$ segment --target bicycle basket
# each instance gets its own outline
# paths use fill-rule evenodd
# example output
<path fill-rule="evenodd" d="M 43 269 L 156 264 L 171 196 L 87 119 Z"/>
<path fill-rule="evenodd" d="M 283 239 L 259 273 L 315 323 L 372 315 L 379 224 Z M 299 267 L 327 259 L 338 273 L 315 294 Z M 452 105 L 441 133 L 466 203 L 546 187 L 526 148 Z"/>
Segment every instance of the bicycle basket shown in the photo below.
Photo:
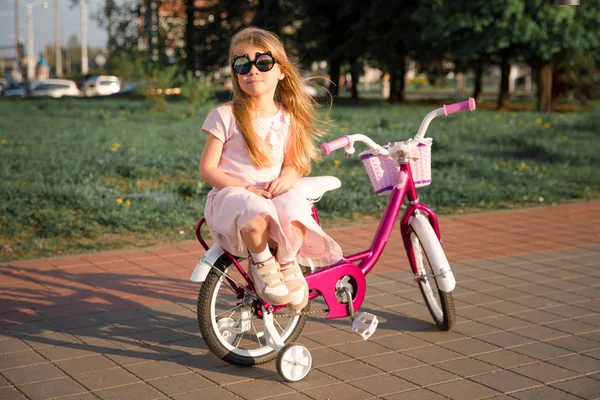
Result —
<path fill-rule="evenodd" d="M 398 182 L 400 168 L 397 162 L 392 157 L 385 155 L 375 155 L 368 151 L 360 154 L 359 156 L 365 167 L 372 185 L 377 195 L 384 195 L 389 193 Z M 419 158 L 413 158 L 410 163 L 414 183 L 417 188 L 426 186 L 431 183 L 431 140 L 417 144 L 417 149 L 419 154 Z"/>

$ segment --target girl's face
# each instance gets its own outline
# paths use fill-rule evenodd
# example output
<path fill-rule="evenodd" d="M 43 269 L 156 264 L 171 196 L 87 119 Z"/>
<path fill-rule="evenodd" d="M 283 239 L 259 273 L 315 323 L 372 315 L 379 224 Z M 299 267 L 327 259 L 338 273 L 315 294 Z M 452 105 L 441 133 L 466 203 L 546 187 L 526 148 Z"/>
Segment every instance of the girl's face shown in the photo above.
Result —
<path fill-rule="evenodd" d="M 258 98 L 264 98 L 273 99 L 279 81 L 286 76 L 281 72 L 279 64 L 276 62 L 271 70 L 264 72 L 259 71 L 254 64 L 247 74 L 242 75 L 234 73 L 242 90 L 251 97 Z M 250 61 L 255 61 L 256 53 L 264 53 L 270 50 L 242 44 L 237 46 L 234 52 L 234 56 L 242 56 L 245 54 L 249 57 Z"/>

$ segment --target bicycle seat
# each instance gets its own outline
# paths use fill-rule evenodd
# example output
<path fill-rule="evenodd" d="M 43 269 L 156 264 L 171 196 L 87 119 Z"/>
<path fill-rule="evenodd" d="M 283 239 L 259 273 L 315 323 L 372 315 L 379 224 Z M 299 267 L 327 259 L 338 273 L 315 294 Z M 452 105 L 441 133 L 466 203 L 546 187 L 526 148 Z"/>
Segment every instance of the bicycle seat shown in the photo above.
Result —
<path fill-rule="evenodd" d="M 337 189 L 341 187 L 341 182 L 337 177 L 331 176 L 317 176 L 315 177 L 301 177 L 296 183 L 294 187 L 297 190 L 310 202 L 316 202 L 328 191 Z"/>

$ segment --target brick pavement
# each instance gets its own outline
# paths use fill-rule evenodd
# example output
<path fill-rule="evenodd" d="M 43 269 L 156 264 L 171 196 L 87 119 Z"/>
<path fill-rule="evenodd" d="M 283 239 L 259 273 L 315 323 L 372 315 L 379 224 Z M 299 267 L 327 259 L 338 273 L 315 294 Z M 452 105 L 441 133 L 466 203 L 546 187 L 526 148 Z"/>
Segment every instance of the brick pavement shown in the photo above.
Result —
<path fill-rule="evenodd" d="M 458 321 L 453 332 L 437 332 L 409 272 L 398 237 L 394 235 L 373 274 L 369 275 L 367 298 L 361 310 L 373 312 L 381 319 L 377 333 L 366 343 L 348 333 L 347 321 L 311 317 L 298 341 L 309 348 L 314 360 L 312 372 L 302 382 L 286 383 L 277 375 L 274 362 L 248 368 L 231 367 L 211 354 L 201 340 L 196 323 L 195 306 L 199 285 L 187 281 L 202 248 L 196 242 L 173 246 L 0 264 L 0 399 L 217 399 L 257 398 L 367 399 L 372 398 L 425 400 L 450 399 L 461 400 L 600 399 L 600 201 L 576 204 L 440 218 L 444 246 L 459 283 L 454 293 Z M 329 231 L 349 254 L 366 248 L 376 227 L 370 225 Z"/>

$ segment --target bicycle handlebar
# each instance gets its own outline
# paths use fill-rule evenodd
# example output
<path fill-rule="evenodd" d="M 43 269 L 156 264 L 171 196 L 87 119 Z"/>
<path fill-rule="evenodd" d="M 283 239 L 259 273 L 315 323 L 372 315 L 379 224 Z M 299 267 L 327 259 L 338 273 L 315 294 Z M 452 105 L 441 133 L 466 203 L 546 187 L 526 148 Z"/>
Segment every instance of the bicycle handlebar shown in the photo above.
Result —
<path fill-rule="evenodd" d="M 341 137 L 330 142 L 323 142 L 320 147 L 322 154 L 326 156 L 335 150 L 345 147 L 347 155 L 353 154 L 354 150 L 353 146 L 354 142 L 359 141 L 364 143 L 379 154 L 384 154 L 388 151 L 364 135 L 360 134 L 354 134 Z M 423 120 L 415 138 L 418 142 L 423 139 L 430 122 L 436 117 L 442 115 L 447 115 L 466 110 L 474 111 L 476 108 L 475 99 L 471 98 L 464 101 L 447 105 L 432 111 L 427 114 Z"/>
<path fill-rule="evenodd" d="M 326 156 L 330 154 L 333 151 L 347 146 L 351 144 L 350 138 L 347 135 L 329 142 L 322 143 L 320 147 L 322 154 Z"/>
<path fill-rule="evenodd" d="M 473 98 L 469 98 L 469 99 L 462 102 L 460 102 L 448 105 L 444 105 L 443 108 L 444 113 L 447 117 L 447 115 L 466 110 L 474 111 L 476 108 L 475 101 Z"/>

